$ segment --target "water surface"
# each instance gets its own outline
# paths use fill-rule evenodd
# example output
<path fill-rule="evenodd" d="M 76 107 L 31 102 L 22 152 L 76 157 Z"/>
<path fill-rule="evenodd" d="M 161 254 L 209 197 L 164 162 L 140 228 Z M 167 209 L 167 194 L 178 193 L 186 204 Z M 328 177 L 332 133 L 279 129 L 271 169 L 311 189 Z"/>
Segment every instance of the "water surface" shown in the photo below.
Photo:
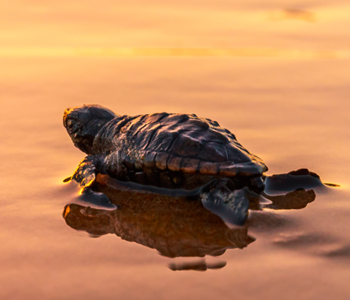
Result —
<path fill-rule="evenodd" d="M 118 297 L 129 299 L 170 299 L 195 297 L 208 300 L 214 297 L 249 299 L 259 297 L 274 299 L 347 299 L 350 291 L 347 281 L 350 275 L 349 186 L 348 174 L 350 137 L 348 112 L 350 108 L 349 57 L 348 5 L 345 1 L 328 3 L 320 1 L 289 7 L 274 3 L 258 4 L 252 1 L 232 5 L 223 1 L 207 2 L 204 6 L 197 1 L 179 2 L 176 6 L 155 1 L 145 8 L 135 1 L 127 5 L 109 5 L 108 9 L 98 8 L 93 0 L 83 9 L 76 4 L 38 2 L 29 8 L 22 0 L 5 4 L 5 17 L 0 21 L 8 27 L 0 35 L 3 47 L 0 52 L 1 146 L 0 150 L 2 171 L 0 213 L 1 225 L 1 248 L 0 299 L 114 299 Z M 90 103 L 101 104 L 120 114 L 133 115 L 156 112 L 192 113 L 215 120 L 232 131 L 245 147 L 262 158 L 269 168 L 268 175 L 284 173 L 304 166 L 320 175 L 322 180 L 339 184 L 340 188 L 330 188 L 325 192 L 316 191 L 316 199 L 304 209 L 253 212 L 248 233 L 254 240 L 243 249 L 228 249 L 222 254 L 214 256 L 169 258 L 146 246 L 123 240 L 113 232 L 99 237 L 68 227 L 62 214 L 67 204 L 73 203 L 79 190 L 73 183 L 63 184 L 62 180 L 73 172 L 84 154 L 74 147 L 62 125 L 62 116 L 65 108 Z M 208 271 L 172 271 L 180 266 L 193 266 L 201 269 L 205 261 Z M 291 7 L 302 11 L 290 11 Z"/>

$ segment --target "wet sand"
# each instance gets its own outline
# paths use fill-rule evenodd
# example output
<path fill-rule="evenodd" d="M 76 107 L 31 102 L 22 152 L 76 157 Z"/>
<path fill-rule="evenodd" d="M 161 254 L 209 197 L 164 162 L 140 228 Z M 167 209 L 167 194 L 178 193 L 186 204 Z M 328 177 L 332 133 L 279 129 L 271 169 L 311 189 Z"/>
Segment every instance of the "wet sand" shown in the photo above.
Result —
<path fill-rule="evenodd" d="M 348 6 L 340 1 L 335 5 L 302 8 L 313 13 L 314 19 L 308 14 L 266 7 L 261 14 L 256 4 L 232 9 L 244 11 L 236 24 L 229 13 L 221 22 L 213 22 L 224 14 L 221 2 L 202 7 L 202 14 L 194 15 L 195 0 L 187 7 L 188 16 L 179 5 L 177 10 L 191 30 L 181 35 L 170 22 L 159 27 L 171 33 L 163 39 L 160 30 L 151 30 L 150 20 L 158 3 L 154 1 L 151 12 L 145 19 L 152 38 L 147 42 L 142 39 L 141 29 L 132 23 L 129 29 L 119 29 L 119 44 L 111 45 L 106 42 L 112 35 L 113 27 L 98 39 L 98 30 L 82 34 L 78 40 L 72 39 L 79 34 L 79 26 L 72 26 L 68 13 L 64 29 L 75 28 L 65 37 L 53 17 L 12 28 L 11 35 L 1 34 L 0 39 L 5 43 L 0 52 L 1 146 L 0 151 L 2 168 L 0 212 L 1 225 L 0 270 L 0 299 L 116 299 L 167 299 L 190 298 L 252 299 L 259 297 L 273 299 L 347 299 L 350 292 L 348 281 L 350 275 L 349 190 L 348 168 L 350 164 L 349 77 L 349 59 L 346 54 L 349 48 L 343 41 L 350 36 L 345 16 Z M 247 234 L 252 238 L 246 247 L 228 247 L 221 255 L 200 257 L 171 257 L 159 254 L 157 248 L 123 240 L 114 230 L 101 236 L 68 226 L 63 215 L 67 205 L 80 204 L 77 199 L 79 188 L 73 183 L 64 184 L 62 180 L 71 174 L 85 155 L 74 147 L 62 125 L 62 114 L 66 107 L 98 102 L 118 113 L 133 115 L 164 111 L 169 112 L 192 113 L 215 120 L 232 131 L 245 147 L 262 158 L 269 168 L 268 175 L 284 173 L 305 167 L 319 174 L 324 182 L 338 183 L 341 187 L 316 190 L 316 199 L 303 209 L 251 211 Z M 223 49 L 234 47 L 254 50 L 254 56 L 249 51 L 228 55 L 197 52 L 179 56 L 177 51 L 163 55 L 153 51 L 150 55 L 139 50 L 136 54 L 107 50 L 102 53 L 93 49 L 157 48 L 168 47 Z M 190 19 L 201 20 L 207 15 L 214 29 L 190 25 Z M 46 22 L 49 29 L 62 33 L 48 44 L 49 34 L 38 26 Z M 24 5 L 15 16 L 33 17 L 41 9 L 27 13 Z M 261 52 L 264 47 L 283 49 L 282 54 Z M 91 50 L 83 55 L 77 51 L 77 46 Z M 163 7 L 165 16 L 170 16 L 172 7 Z M 71 5 L 68 10 L 73 15 L 80 10 Z M 259 35 L 249 20 L 256 25 L 262 24 Z M 24 37 L 31 31 L 35 38 L 26 41 Z M 57 4 L 56 12 L 67 12 L 65 8 Z M 233 31 L 238 34 L 235 44 L 230 38 Z M 70 50 L 65 55 L 59 45 L 65 46 Z M 223 32 L 224 28 L 231 28 L 232 32 Z M 10 24 L 7 16 L 2 22 Z M 77 24 L 86 24 L 80 18 Z"/>

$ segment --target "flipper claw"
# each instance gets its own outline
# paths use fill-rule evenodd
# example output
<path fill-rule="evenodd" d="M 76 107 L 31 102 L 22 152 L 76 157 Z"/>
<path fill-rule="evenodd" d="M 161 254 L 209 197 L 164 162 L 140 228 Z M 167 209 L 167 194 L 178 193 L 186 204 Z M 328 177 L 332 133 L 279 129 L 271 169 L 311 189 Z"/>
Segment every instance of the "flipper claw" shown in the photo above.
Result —
<path fill-rule="evenodd" d="M 72 179 L 79 183 L 81 187 L 87 187 L 92 186 L 95 181 L 96 177 L 96 174 L 98 171 L 96 166 L 98 166 L 98 157 L 92 155 L 84 158 L 79 165 L 71 178 Z"/>
<path fill-rule="evenodd" d="M 66 178 L 62 181 L 65 183 L 70 182 L 72 180 L 72 176 L 70 176 Z"/>

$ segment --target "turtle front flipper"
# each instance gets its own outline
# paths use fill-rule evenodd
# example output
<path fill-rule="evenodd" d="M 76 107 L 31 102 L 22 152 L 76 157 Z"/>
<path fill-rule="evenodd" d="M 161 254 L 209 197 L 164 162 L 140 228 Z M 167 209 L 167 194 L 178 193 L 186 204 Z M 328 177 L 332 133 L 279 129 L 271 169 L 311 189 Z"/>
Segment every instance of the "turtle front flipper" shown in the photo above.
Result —
<path fill-rule="evenodd" d="M 235 190 L 231 190 L 225 186 L 220 186 L 220 184 L 209 191 L 205 191 L 200 194 L 200 197 L 203 205 L 206 209 L 219 216 L 224 222 L 229 223 L 233 225 L 244 225 L 248 215 L 248 211 L 250 202 L 248 195 L 251 192 L 246 188 Z"/>
<path fill-rule="evenodd" d="M 100 167 L 101 163 L 101 158 L 96 155 L 89 155 L 82 160 L 75 171 L 70 180 L 75 180 L 82 187 L 81 194 L 79 198 L 84 201 L 94 205 L 101 206 L 105 208 L 115 208 L 116 206 L 112 204 L 106 195 L 102 193 L 95 192 L 92 188 L 95 182 L 97 173 L 99 173 L 102 171 Z M 70 179 L 65 179 L 66 182 Z"/>
<path fill-rule="evenodd" d="M 86 157 L 82 160 L 73 174 L 72 179 L 76 181 L 79 185 L 83 187 L 83 188 L 92 186 L 95 181 L 96 177 L 96 173 L 98 164 L 98 159 L 94 156 L 91 155 Z"/>

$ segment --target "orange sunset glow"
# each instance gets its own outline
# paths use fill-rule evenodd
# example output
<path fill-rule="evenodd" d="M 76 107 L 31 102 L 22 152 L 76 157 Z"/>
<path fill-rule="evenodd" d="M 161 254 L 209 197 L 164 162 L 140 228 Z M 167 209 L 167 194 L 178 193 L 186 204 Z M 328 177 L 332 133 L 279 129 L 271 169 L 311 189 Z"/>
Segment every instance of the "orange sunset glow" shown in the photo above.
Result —
<path fill-rule="evenodd" d="M 319 299 L 349 299 L 350 223 L 350 183 L 348 178 L 350 138 L 350 2 L 341 0 L 281 1 L 238 0 L 118 1 L 103 0 L 72 1 L 12 0 L 1 4 L 0 35 L 1 167 L 0 237 L 1 243 L 0 300 L 37 299 L 214 299 Z M 196 138 L 202 152 L 190 156 L 190 145 L 184 142 L 177 150 L 184 157 L 177 160 L 171 151 L 162 165 L 153 154 L 151 162 L 147 161 L 149 142 L 140 138 L 128 142 L 135 158 L 130 168 L 124 160 L 125 178 L 120 178 L 119 164 L 116 173 L 97 169 L 107 164 L 106 156 L 119 150 L 105 149 L 98 162 L 88 160 L 83 170 L 81 162 L 88 154 L 74 146 L 74 134 L 62 120 L 65 109 L 98 104 L 114 112 L 117 118 L 138 116 L 168 112 L 161 123 L 149 117 L 148 124 L 130 123 L 129 136 L 137 125 L 140 132 L 149 124 L 150 130 L 163 126 L 164 140 L 156 140 L 158 144 L 180 137 L 187 141 L 185 132 L 197 132 L 196 126 L 215 132 L 218 139 L 225 135 L 226 158 L 216 164 L 220 147 L 206 131 Z M 201 184 L 210 176 L 216 180 L 229 178 L 234 184 L 229 193 L 248 205 L 243 224 L 229 223 L 233 204 L 223 213 L 210 204 L 217 185 L 207 191 Z M 78 184 L 79 176 L 89 180 L 90 195 Z M 188 121 L 180 125 L 171 119 L 173 112 Z M 244 152 L 245 148 L 260 158 L 261 162 Z M 158 166 L 157 175 L 152 175 L 156 167 L 147 167 L 146 162 Z M 256 188 L 259 179 L 264 183 L 263 191 Z M 144 136 L 155 142 L 155 137 L 145 131 Z M 237 156 L 245 154 L 251 161 L 247 162 Z M 228 132 L 236 136 L 238 146 Z M 288 179 L 298 177 L 292 185 Z"/>

